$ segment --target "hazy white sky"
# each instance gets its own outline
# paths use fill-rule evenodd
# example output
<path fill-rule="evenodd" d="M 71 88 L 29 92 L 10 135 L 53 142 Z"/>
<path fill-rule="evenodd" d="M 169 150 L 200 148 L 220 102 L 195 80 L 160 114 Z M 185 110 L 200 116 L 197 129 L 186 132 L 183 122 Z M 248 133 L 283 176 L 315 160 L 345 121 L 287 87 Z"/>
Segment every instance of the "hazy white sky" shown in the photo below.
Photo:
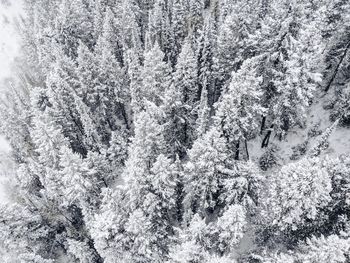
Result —
<path fill-rule="evenodd" d="M 18 41 L 18 37 L 14 28 L 14 21 L 21 11 L 21 5 L 20 0 L 0 0 L 0 82 L 3 78 L 11 76 L 11 64 L 15 57 L 18 52 L 19 46 Z M 7 200 L 6 189 L 8 185 L 3 182 L 8 174 L 10 163 L 9 159 L 7 157 L 7 153 L 11 150 L 9 145 L 4 138 L 0 134 L 0 202 L 6 202 Z M 11 4 L 9 5 L 4 5 L 5 1 Z"/>
<path fill-rule="evenodd" d="M 14 29 L 14 20 L 17 15 L 21 12 L 21 7 L 20 0 L 8 0 L 10 5 L 1 4 L 1 2 L 5 0 L 0 0 L 0 80 L 1 79 L 11 74 L 11 63 L 16 55 L 18 51 L 18 38 L 15 30 Z"/>

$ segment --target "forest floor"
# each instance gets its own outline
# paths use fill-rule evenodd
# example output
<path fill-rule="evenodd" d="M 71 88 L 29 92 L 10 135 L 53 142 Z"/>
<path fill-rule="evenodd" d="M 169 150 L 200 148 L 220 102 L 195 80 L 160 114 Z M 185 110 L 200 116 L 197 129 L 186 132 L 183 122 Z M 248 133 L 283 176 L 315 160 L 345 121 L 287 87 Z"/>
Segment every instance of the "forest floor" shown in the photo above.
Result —
<path fill-rule="evenodd" d="M 274 144 L 277 148 L 276 154 L 279 158 L 280 165 L 284 165 L 294 161 L 292 156 L 294 152 L 293 148 L 305 143 L 306 147 L 306 152 L 314 147 L 324 131 L 334 123 L 330 119 L 330 110 L 325 109 L 324 107 L 332 94 L 327 94 L 323 96 L 321 95 L 315 97 L 315 101 L 310 107 L 307 112 L 306 122 L 304 127 L 296 127 L 290 130 L 284 139 L 280 141 L 276 136 L 271 136 L 270 141 L 270 147 Z M 336 156 L 349 153 L 350 147 L 350 142 L 349 129 L 338 125 L 334 131 L 331 134 L 328 140 L 329 142 L 329 147 L 323 151 L 321 155 Z M 248 142 L 249 153 L 252 161 L 258 163 L 259 159 L 265 150 L 260 147 L 264 136 L 259 136 L 256 138 Z M 310 135 L 312 130 L 320 134 L 314 135 Z"/>

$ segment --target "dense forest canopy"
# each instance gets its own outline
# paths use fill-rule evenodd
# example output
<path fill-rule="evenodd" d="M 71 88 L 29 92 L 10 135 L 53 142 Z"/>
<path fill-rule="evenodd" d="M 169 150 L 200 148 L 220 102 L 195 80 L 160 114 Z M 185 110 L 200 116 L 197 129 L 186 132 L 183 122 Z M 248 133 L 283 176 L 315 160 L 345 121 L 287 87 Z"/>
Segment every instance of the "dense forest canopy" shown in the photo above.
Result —
<path fill-rule="evenodd" d="M 350 149 L 345 149 L 350 136 L 350 1 L 346 0 L 24 0 L 25 14 L 19 24 L 21 39 L 21 53 L 15 62 L 16 75 L 7 85 L 7 92 L 0 102 L 1 132 L 11 144 L 15 170 L 11 177 L 11 203 L 0 206 L 0 250 L 2 262 L 45 263 L 61 262 L 80 263 L 166 262 L 173 263 L 327 263 L 350 262 Z"/>

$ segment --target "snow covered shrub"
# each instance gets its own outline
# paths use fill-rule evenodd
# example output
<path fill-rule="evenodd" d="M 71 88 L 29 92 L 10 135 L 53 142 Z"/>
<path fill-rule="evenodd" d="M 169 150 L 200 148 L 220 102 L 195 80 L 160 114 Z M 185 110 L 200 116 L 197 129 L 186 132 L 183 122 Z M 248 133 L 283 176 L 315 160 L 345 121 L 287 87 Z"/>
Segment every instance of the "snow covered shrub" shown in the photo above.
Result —
<path fill-rule="evenodd" d="M 335 97 L 334 96 L 330 97 L 325 98 L 324 102 L 323 100 L 322 108 L 326 110 L 332 110 L 334 108 L 336 101 Z"/>
<path fill-rule="evenodd" d="M 318 136 L 322 134 L 322 130 L 320 130 L 320 125 L 321 123 L 320 122 L 316 123 L 316 124 L 312 126 L 308 132 L 308 137 L 311 138 Z"/>
<path fill-rule="evenodd" d="M 307 147 L 309 143 L 309 141 L 307 140 L 302 143 L 292 147 L 292 151 L 293 151 L 292 155 L 290 157 L 291 160 L 297 160 L 301 158 L 307 151 Z"/>
<path fill-rule="evenodd" d="M 18 261 L 14 261 L 12 257 L 12 261 L 8 261 L 14 263 L 16 263 L 14 262 L 33 263 L 54 263 L 54 260 L 48 259 L 46 259 L 38 255 L 33 254 L 29 253 L 27 254 L 23 254 L 19 256 L 18 256 L 17 260 L 20 260 Z"/>
<path fill-rule="evenodd" d="M 221 256 L 215 255 L 211 255 L 207 257 L 206 262 L 209 263 L 237 263 L 235 262 L 237 261 L 232 258 L 228 256 Z"/>
<path fill-rule="evenodd" d="M 261 169 L 261 170 L 266 171 L 271 168 L 276 166 L 278 163 L 278 159 L 277 152 L 278 150 L 276 146 L 275 145 L 271 145 L 260 158 L 259 161 L 259 165 Z"/>
<path fill-rule="evenodd" d="M 279 252 L 269 252 L 264 251 L 261 255 L 251 255 L 250 260 L 249 262 L 256 263 L 296 263 L 295 258 L 291 254 Z"/>
<path fill-rule="evenodd" d="M 318 158 L 309 159 L 305 158 L 297 162 L 286 165 L 276 174 L 272 176 L 269 183 L 267 209 L 268 216 L 272 221 L 272 225 L 278 226 L 280 230 L 290 229 L 295 230 L 311 220 L 315 220 L 319 215 L 320 211 L 328 205 L 331 200 L 330 194 L 332 190 L 331 178 L 326 169 L 320 166 Z"/>

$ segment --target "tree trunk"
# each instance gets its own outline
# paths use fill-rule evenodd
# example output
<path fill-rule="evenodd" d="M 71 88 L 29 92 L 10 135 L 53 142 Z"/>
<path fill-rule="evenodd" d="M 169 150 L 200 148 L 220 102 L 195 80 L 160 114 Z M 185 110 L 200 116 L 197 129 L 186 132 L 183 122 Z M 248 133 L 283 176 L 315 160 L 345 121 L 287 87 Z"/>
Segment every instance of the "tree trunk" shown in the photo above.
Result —
<path fill-rule="evenodd" d="M 336 67 L 329 81 L 324 90 L 325 92 L 329 92 L 328 91 L 330 88 L 337 74 L 341 64 L 342 64 L 343 61 L 347 54 L 348 50 L 350 47 L 350 41 L 349 41 L 346 46 L 344 51 L 341 57 L 339 62 Z"/>
<path fill-rule="evenodd" d="M 184 197 L 183 194 L 183 190 L 184 186 L 182 182 L 179 179 L 179 181 L 176 185 L 176 191 L 177 195 L 176 202 L 176 219 L 178 224 L 180 224 L 181 221 L 182 223 L 183 217 L 183 201 Z"/>
<path fill-rule="evenodd" d="M 239 160 L 239 154 L 240 148 L 239 150 L 240 146 L 240 142 L 239 141 L 236 143 L 236 147 L 235 160 Z"/>
<path fill-rule="evenodd" d="M 97 263 L 103 263 L 104 261 L 104 259 L 100 256 L 95 247 L 95 246 L 94 242 L 92 238 L 88 237 L 87 243 L 89 247 L 90 248 L 93 255 L 92 259 L 91 257 L 92 262 Z"/>
<path fill-rule="evenodd" d="M 272 133 L 272 130 L 274 125 L 271 125 L 271 126 L 263 140 L 261 147 L 262 148 L 264 148 L 268 146 L 270 137 Z"/>
<path fill-rule="evenodd" d="M 121 103 L 119 103 L 119 104 L 121 111 L 126 127 L 126 128 L 129 132 L 130 128 L 129 123 L 126 112 L 125 107 L 125 105 Z"/>
<path fill-rule="evenodd" d="M 246 156 L 247 160 L 249 160 L 250 159 L 248 150 L 247 141 L 246 139 L 245 142 Z"/>
<path fill-rule="evenodd" d="M 263 116 L 261 124 L 260 135 L 262 135 L 262 134 L 265 129 L 266 120 L 266 116 Z"/>

